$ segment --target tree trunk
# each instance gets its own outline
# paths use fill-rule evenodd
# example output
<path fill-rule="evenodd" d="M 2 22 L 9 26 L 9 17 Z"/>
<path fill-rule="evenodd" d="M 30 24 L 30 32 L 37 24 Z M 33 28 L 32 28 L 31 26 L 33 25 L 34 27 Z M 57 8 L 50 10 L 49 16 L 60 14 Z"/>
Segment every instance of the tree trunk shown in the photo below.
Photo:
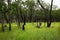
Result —
<path fill-rule="evenodd" d="M 47 22 L 47 27 L 50 27 L 51 26 L 51 22 Z"/>
<path fill-rule="evenodd" d="M 11 23 L 9 23 L 9 31 L 11 31 Z"/>
<path fill-rule="evenodd" d="M 3 27 L 4 24 L 2 20 L 2 30 L 4 33 L 4 25 Z"/>
<path fill-rule="evenodd" d="M 25 25 L 23 23 L 22 30 L 25 30 L 25 26 L 24 28 Z"/>
<path fill-rule="evenodd" d="M 24 23 L 22 27 L 22 30 L 25 30 L 26 20 L 26 16 L 24 16 L 23 21 Z"/>
<path fill-rule="evenodd" d="M 11 15 L 10 13 L 11 9 L 10 11 L 11 7 L 10 4 L 11 6 L 11 0 L 8 0 L 8 15 L 9 19 L 8 17 L 9 27 L 9 31 L 11 31 Z"/>

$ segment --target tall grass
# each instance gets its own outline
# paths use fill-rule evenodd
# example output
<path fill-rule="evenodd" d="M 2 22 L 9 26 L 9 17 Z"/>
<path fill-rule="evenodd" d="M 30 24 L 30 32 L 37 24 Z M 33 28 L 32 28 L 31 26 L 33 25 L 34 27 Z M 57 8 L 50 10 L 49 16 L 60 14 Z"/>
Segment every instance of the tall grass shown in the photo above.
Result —
<path fill-rule="evenodd" d="M 12 30 L 9 32 L 8 27 L 5 28 L 5 32 L 1 32 L 1 27 L 0 27 L 0 40 L 60 40 L 60 23 L 59 22 L 55 22 L 55 23 L 53 22 L 50 28 L 47 28 L 46 25 L 44 23 L 42 23 L 41 28 L 38 29 L 38 28 L 36 28 L 36 23 L 26 23 L 26 25 L 25 25 L 25 31 L 22 30 L 21 28 L 19 30 L 17 26 L 16 23 L 12 23 Z M 22 25 L 23 23 L 21 24 Z M 8 24 L 7 25 L 8 25 Z M 1 25 L 0 26 L 1 26 Z"/>

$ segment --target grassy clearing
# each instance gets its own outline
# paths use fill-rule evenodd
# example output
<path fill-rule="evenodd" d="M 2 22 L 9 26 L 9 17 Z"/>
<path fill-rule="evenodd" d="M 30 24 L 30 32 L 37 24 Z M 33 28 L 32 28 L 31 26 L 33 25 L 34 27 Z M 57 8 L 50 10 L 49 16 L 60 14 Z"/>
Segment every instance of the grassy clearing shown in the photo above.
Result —
<path fill-rule="evenodd" d="M 26 23 L 26 25 L 25 25 L 25 31 L 22 31 L 21 29 L 18 29 L 17 25 L 15 23 L 12 24 L 12 31 L 9 32 L 8 30 L 8 27 L 5 28 L 6 29 L 5 32 L 1 32 L 1 27 L 0 27 L 0 40 L 60 40 L 60 22 L 53 22 L 50 28 L 47 28 L 46 25 L 43 22 L 41 28 L 38 29 L 38 28 L 36 28 L 36 23 Z M 1 26 L 1 25 L 0 26 Z"/>

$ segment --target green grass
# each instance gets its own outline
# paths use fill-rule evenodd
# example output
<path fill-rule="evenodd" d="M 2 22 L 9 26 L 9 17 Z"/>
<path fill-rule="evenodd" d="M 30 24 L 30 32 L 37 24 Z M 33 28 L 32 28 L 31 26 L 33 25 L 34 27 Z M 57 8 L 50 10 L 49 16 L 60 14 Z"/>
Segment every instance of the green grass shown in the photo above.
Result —
<path fill-rule="evenodd" d="M 25 25 L 25 31 L 23 31 L 21 28 L 19 30 L 17 26 L 15 23 L 12 24 L 12 30 L 9 32 L 8 27 L 5 28 L 5 32 L 1 32 L 1 27 L 0 27 L 0 40 L 60 40 L 60 22 L 53 22 L 50 28 L 47 28 L 46 25 L 43 22 L 41 28 L 36 28 L 36 23 L 26 23 L 26 25 Z M 21 25 L 22 25 L 22 24 Z M 1 25 L 0 26 L 1 26 Z"/>

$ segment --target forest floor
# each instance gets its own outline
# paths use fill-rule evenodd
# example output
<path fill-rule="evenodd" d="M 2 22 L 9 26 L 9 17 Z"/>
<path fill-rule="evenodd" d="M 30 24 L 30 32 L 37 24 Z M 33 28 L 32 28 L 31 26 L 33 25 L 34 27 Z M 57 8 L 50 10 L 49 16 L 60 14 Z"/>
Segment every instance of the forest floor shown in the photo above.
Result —
<path fill-rule="evenodd" d="M 53 22 L 50 28 L 47 28 L 45 23 L 42 23 L 41 28 L 37 28 L 36 25 L 36 23 L 26 23 L 24 32 L 20 27 L 18 30 L 18 28 L 16 24 L 17 23 L 12 23 L 12 29 L 13 30 L 9 31 L 7 26 L 5 29 L 5 32 L 2 32 L 1 29 L 1 23 L 0 26 L 0 40 L 60 40 L 60 22 Z M 21 25 L 22 25 L 22 24 L 21 23 Z"/>

